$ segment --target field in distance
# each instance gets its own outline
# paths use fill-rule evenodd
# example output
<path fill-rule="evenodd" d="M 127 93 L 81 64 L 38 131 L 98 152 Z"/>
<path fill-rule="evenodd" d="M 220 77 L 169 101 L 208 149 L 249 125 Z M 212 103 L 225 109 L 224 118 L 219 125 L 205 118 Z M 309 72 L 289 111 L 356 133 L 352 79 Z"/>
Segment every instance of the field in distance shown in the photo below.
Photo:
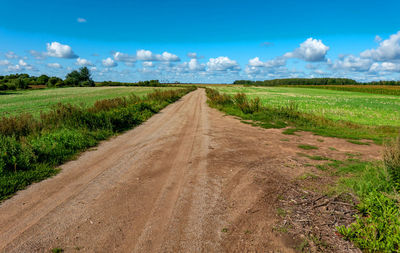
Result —
<path fill-rule="evenodd" d="M 214 88 L 221 92 L 233 95 L 242 91 L 251 98 L 258 97 L 261 99 L 263 105 L 270 106 L 284 106 L 294 102 L 300 111 L 323 116 L 329 119 L 349 121 L 354 123 L 373 126 L 400 126 L 400 96 L 364 93 L 310 88 L 286 87 L 260 87 L 223 86 Z"/>
<path fill-rule="evenodd" d="M 40 114 L 40 111 L 47 111 L 54 105 L 58 103 L 83 104 L 86 106 L 90 106 L 99 100 L 126 96 L 132 93 L 141 97 L 155 90 L 155 87 L 72 87 L 68 88 L 47 89 L 37 90 L 32 90 L 10 91 L 0 93 L 0 116 L 4 116 L 15 115 L 21 113 L 30 113 L 36 116 Z M 159 89 L 176 89 L 175 87 L 171 88 L 156 88 Z"/>

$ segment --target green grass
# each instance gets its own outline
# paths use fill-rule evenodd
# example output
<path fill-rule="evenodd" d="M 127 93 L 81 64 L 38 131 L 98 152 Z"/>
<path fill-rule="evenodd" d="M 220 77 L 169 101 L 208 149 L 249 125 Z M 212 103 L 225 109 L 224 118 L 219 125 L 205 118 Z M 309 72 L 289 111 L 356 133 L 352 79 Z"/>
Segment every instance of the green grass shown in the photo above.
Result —
<path fill-rule="evenodd" d="M 363 142 L 356 140 L 348 140 L 346 141 L 353 144 L 362 145 L 370 145 L 370 143 Z"/>
<path fill-rule="evenodd" d="M 347 227 L 344 226 L 338 227 L 338 231 L 343 235 L 345 239 L 353 241 L 359 247 L 367 252 L 398 252 L 400 248 L 400 216 L 398 200 L 400 196 L 393 190 L 393 185 L 390 181 L 388 173 L 382 164 L 377 164 L 361 162 L 357 165 L 356 162 L 349 166 L 343 165 L 339 167 L 342 177 L 335 191 L 342 192 L 352 192 L 360 199 L 360 203 L 356 206 L 359 212 L 356 216 L 356 221 Z"/>
<path fill-rule="evenodd" d="M 320 161 L 325 160 L 330 160 L 330 158 L 324 156 L 314 155 L 315 156 L 311 155 L 310 155 L 302 153 L 297 153 L 297 155 L 301 156 L 306 157 L 312 160 L 316 160 Z"/>
<path fill-rule="evenodd" d="M 262 100 L 256 97 L 251 98 L 252 94 L 250 93 L 250 98 L 244 93 L 239 93 L 233 96 L 225 93 L 219 93 L 218 90 L 223 90 L 240 89 L 241 87 L 221 87 L 218 89 L 207 89 L 208 101 L 209 105 L 218 109 L 230 115 L 236 116 L 256 126 L 267 128 L 286 128 L 283 133 L 294 135 L 296 131 L 309 131 L 321 136 L 336 137 L 357 140 L 367 139 L 371 140 L 380 145 L 388 139 L 398 136 L 400 126 L 389 125 L 392 123 L 389 119 L 386 126 L 376 125 L 366 125 L 350 121 L 329 119 L 329 114 L 322 115 L 306 112 L 297 104 L 289 102 L 280 106 L 266 103 L 262 104 Z M 326 91 L 318 89 L 309 89 L 312 91 Z M 359 93 L 365 95 L 370 96 L 375 94 Z M 256 88 L 246 88 L 250 90 Z M 301 88 L 291 88 L 301 90 Z"/>
<path fill-rule="evenodd" d="M 318 149 L 318 147 L 311 145 L 306 144 L 302 144 L 297 146 L 300 148 L 306 150 L 314 150 Z"/>
<path fill-rule="evenodd" d="M 394 190 L 394 185 L 387 170 L 381 161 L 368 162 L 351 158 L 343 161 L 336 160 L 320 165 L 320 169 L 339 178 L 337 183 L 328 192 L 329 195 L 342 196 L 348 196 L 347 193 L 351 193 L 358 198 L 359 202 L 356 206 L 358 212 L 355 217 L 356 221 L 347 227 L 341 226 L 337 228 L 338 232 L 342 234 L 345 239 L 353 241 L 364 252 L 398 252 L 400 248 L 400 225 L 399 198 L 398 193 Z M 353 198 L 344 201 L 353 204 Z"/>
<path fill-rule="evenodd" d="M 59 88 L 35 90 L 7 91 L 0 93 L 0 116 L 16 115 L 22 113 L 32 113 L 35 117 L 39 115 L 41 110 L 45 112 L 50 110 L 52 106 L 58 103 L 77 105 L 82 104 L 86 106 L 92 106 L 96 101 L 100 100 L 126 96 L 132 93 L 140 97 L 152 92 L 155 88 L 151 87 L 71 87 L 67 88 Z M 176 88 L 156 88 L 160 90 L 171 89 L 178 89 Z"/>
<path fill-rule="evenodd" d="M 284 106 L 294 102 L 298 107 L 299 111 L 318 115 L 333 120 L 342 120 L 359 124 L 371 126 L 400 126 L 400 96 L 364 93 L 358 92 L 343 91 L 309 88 L 283 87 L 251 87 L 225 86 L 219 87 L 217 86 L 212 88 L 222 92 L 231 95 L 242 92 L 252 98 L 259 97 L 263 105 L 274 106 Z"/>

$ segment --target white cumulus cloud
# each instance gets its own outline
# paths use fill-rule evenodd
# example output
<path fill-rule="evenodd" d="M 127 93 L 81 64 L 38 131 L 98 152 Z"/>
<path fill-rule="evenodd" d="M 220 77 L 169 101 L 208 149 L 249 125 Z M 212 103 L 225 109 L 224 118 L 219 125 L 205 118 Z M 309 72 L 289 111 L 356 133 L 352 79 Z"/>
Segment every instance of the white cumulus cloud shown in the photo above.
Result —
<path fill-rule="evenodd" d="M 163 52 L 160 58 L 160 62 L 161 61 L 176 62 L 181 60 L 180 59 L 178 56 L 168 52 L 164 52 L 164 54 Z"/>
<path fill-rule="evenodd" d="M 68 45 L 64 45 L 58 42 L 52 42 L 46 44 L 47 50 L 47 56 L 55 57 L 60 58 L 78 58 L 78 56 L 73 52 L 71 47 Z"/>
<path fill-rule="evenodd" d="M 400 59 L 400 31 L 395 34 L 392 34 L 389 38 L 389 39 L 381 41 L 378 48 L 374 49 L 370 49 L 363 51 L 360 55 L 361 57 L 366 58 L 370 58 L 376 61 L 389 61 L 396 60 Z"/>
<path fill-rule="evenodd" d="M 153 54 L 150 50 L 146 50 L 142 49 L 137 51 L 136 56 L 137 60 L 146 61 L 160 61 L 175 62 L 180 61 L 180 58 L 178 56 L 168 52 L 165 52 L 160 55 L 158 54 Z"/>
<path fill-rule="evenodd" d="M 238 63 L 234 60 L 229 59 L 228 57 L 220 56 L 221 57 L 214 58 L 210 58 L 208 62 L 207 61 L 207 66 L 209 71 L 240 71 L 241 68 L 240 67 Z"/>
<path fill-rule="evenodd" d="M 76 65 L 81 66 L 93 66 L 93 65 L 89 60 L 82 58 L 77 58 L 76 63 Z"/>
<path fill-rule="evenodd" d="M 134 55 L 130 55 L 125 53 L 118 52 L 114 52 L 116 53 L 113 53 L 113 57 L 115 61 L 118 61 L 128 63 L 132 63 L 136 62 L 136 57 Z"/>
<path fill-rule="evenodd" d="M 314 39 L 312 38 L 308 38 L 307 40 L 300 44 L 300 47 L 291 52 L 285 54 L 284 56 L 288 58 L 298 58 L 307 61 L 312 62 L 325 61 L 326 59 L 326 55 L 329 49 L 329 47 L 323 44 L 321 40 Z"/>
<path fill-rule="evenodd" d="M 336 69 L 340 69 L 348 71 L 352 71 L 361 72 L 369 71 L 373 63 L 373 61 L 372 60 L 354 56 L 355 55 L 348 55 L 341 58 L 340 58 L 333 64 L 333 68 Z"/>
<path fill-rule="evenodd" d="M 118 65 L 114 60 L 109 57 L 106 59 L 102 60 L 103 67 L 104 66 L 109 68 L 116 67 Z"/>
<path fill-rule="evenodd" d="M 188 66 L 189 70 L 194 71 L 204 71 L 205 69 L 205 64 L 201 63 L 199 63 L 197 59 L 191 59 L 188 64 Z"/>

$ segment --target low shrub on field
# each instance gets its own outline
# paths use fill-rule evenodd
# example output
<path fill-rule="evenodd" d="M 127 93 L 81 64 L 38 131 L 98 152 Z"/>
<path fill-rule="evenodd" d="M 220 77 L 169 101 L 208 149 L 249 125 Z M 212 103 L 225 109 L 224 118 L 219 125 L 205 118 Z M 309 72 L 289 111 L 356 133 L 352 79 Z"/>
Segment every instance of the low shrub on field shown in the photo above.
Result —
<path fill-rule="evenodd" d="M 386 145 L 384 152 L 384 163 L 393 183 L 399 191 L 400 189 L 400 138 L 399 136 L 396 140 Z"/>
<path fill-rule="evenodd" d="M 131 128 L 141 123 L 166 106 L 194 89 L 190 88 L 164 91 L 157 90 L 143 98 L 132 95 L 122 98 L 109 99 L 98 101 L 91 107 L 76 106 L 68 104 L 59 104 L 55 106 L 48 112 L 40 114 L 40 118 L 35 118 L 29 114 L 23 114 L 7 118 L 3 117 L 0 122 L 0 200 L 31 183 L 40 180 L 54 173 L 54 167 L 70 159 L 81 151 L 97 144 L 100 140 L 104 140 L 112 135 Z"/>

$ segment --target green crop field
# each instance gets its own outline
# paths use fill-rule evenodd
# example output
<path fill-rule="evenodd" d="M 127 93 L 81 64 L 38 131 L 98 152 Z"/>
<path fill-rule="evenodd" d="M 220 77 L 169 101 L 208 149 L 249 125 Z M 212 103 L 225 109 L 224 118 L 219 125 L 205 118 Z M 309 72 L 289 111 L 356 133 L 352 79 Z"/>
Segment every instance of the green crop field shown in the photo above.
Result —
<path fill-rule="evenodd" d="M 98 100 L 126 96 L 133 93 L 139 96 L 143 96 L 155 90 L 153 87 L 72 87 L 68 88 L 49 89 L 37 90 L 30 90 L 14 91 L 0 92 L 0 116 L 16 115 L 23 112 L 30 113 L 36 116 L 40 114 L 40 111 L 46 111 L 50 109 L 52 105 L 59 103 L 82 104 L 89 106 L 94 104 Z M 157 88 L 160 89 L 177 89 L 175 88 Z"/>
<path fill-rule="evenodd" d="M 243 92 L 251 98 L 258 97 L 261 99 L 263 105 L 276 106 L 287 105 L 291 103 L 295 103 L 300 111 L 320 115 L 333 120 L 341 120 L 348 121 L 359 124 L 374 126 L 400 126 L 400 97 L 392 95 L 371 94 L 367 93 L 342 91 L 309 88 L 283 87 L 247 87 L 233 86 L 229 87 L 225 86 L 223 87 L 212 87 L 221 92 L 229 94 L 235 94 L 239 92 Z"/>

